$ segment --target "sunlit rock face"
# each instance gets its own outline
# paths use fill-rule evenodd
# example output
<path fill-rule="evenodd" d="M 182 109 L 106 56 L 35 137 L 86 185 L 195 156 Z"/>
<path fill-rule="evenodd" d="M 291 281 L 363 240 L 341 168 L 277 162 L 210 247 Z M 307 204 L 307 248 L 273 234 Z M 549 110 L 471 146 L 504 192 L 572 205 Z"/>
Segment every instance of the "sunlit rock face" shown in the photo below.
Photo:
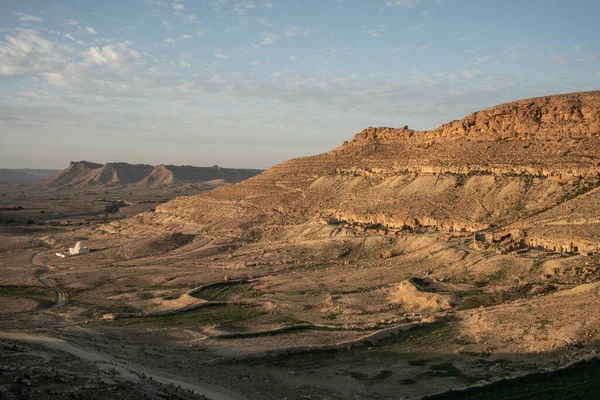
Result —
<path fill-rule="evenodd" d="M 325 154 L 289 160 L 273 167 L 261 174 L 238 184 L 191 197 L 179 198 L 157 207 L 158 216 L 171 220 L 175 217 L 214 229 L 234 229 L 242 231 L 258 226 L 278 227 L 321 219 L 359 230 L 376 230 L 387 233 L 415 229 L 470 232 L 534 227 L 529 219 L 588 193 L 593 197 L 600 173 L 600 91 L 529 99 L 501 105 L 474 113 L 459 121 L 454 121 L 430 131 L 415 131 L 408 128 L 367 128 L 339 147 Z M 552 236 L 561 236 L 559 247 L 573 249 L 580 241 L 587 248 L 595 248 L 595 225 L 584 218 L 579 222 L 589 228 L 567 233 L 554 226 Z M 546 243 L 549 239 L 538 232 L 531 243 Z M 582 210 L 586 216 L 595 203 L 586 200 Z"/>

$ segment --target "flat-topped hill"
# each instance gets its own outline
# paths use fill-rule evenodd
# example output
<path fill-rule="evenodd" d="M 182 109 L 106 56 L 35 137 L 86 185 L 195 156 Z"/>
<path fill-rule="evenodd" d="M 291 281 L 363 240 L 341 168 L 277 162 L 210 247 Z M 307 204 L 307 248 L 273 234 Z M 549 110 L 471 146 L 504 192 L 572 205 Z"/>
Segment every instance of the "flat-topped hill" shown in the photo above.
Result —
<path fill-rule="evenodd" d="M 262 170 L 248 169 L 239 169 L 221 168 L 217 166 L 209 167 L 203 167 L 164 165 L 155 166 L 144 164 L 115 163 L 99 164 L 86 161 L 70 162 L 66 169 L 55 174 L 34 185 L 39 189 L 59 189 L 105 187 L 127 186 L 132 185 L 153 189 L 168 188 L 202 184 L 214 184 L 235 183 L 259 173 Z"/>
<path fill-rule="evenodd" d="M 238 184 L 191 197 L 179 198 L 157 207 L 158 215 L 175 216 L 202 224 L 210 229 L 245 229 L 258 226 L 280 227 L 320 219 L 360 229 L 379 226 L 382 230 L 429 229 L 448 231 L 476 231 L 514 227 L 531 217 L 549 210 L 594 188 L 599 184 L 600 162 L 600 137 L 598 127 L 600 108 L 600 91 L 525 100 L 489 108 L 431 131 L 416 132 L 408 129 L 370 128 L 360 133 L 350 142 L 326 154 L 289 160 L 273 167 L 261 174 Z"/>

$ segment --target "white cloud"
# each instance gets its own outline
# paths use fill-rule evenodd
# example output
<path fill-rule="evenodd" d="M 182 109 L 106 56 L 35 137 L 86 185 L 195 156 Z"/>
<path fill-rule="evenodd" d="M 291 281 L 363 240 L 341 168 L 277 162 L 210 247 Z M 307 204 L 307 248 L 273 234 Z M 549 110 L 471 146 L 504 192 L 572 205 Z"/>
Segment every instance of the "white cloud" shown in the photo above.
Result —
<path fill-rule="evenodd" d="M 236 3 L 233 8 L 236 13 L 241 16 L 245 15 L 245 14 L 247 10 L 256 8 L 255 4 L 249 1 L 243 1 L 245 2 Z"/>
<path fill-rule="evenodd" d="M 181 53 L 179 63 L 179 65 L 186 68 L 191 69 L 191 65 L 189 61 L 187 60 L 191 60 L 192 56 L 191 53 L 187 52 L 183 52 L 185 53 Z"/>
<path fill-rule="evenodd" d="M 67 80 L 66 79 L 64 75 L 58 72 L 48 72 L 44 74 L 46 79 L 52 86 L 57 87 L 64 87 L 68 86 Z"/>
<path fill-rule="evenodd" d="M 60 46 L 40 36 L 36 30 L 17 28 L 14 35 L 7 35 L 4 41 L 0 41 L 0 75 L 11 76 L 30 76 L 53 69 L 55 66 L 60 64 L 69 57 L 69 50 L 64 46 Z"/>
<path fill-rule="evenodd" d="M 95 34 L 97 33 L 94 28 L 90 26 L 86 26 L 86 28 L 85 28 L 87 33 L 90 34 Z"/>
<path fill-rule="evenodd" d="M 225 33 L 238 32 L 239 32 L 243 30 L 243 26 L 230 26 L 224 30 Z"/>
<path fill-rule="evenodd" d="M 390 0 L 385 2 L 385 5 L 389 7 L 396 7 L 413 8 L 422 2 L 420 1 L 422 0 Z"/>
<path fill-rule="evenodd" d="M 209 34 L 210 34 L 210 29 L 204 29 L 196 31 L 196 35 L 199 36 L 205 36 Z"/>
<path fill-rule="evenodd" d="M 297 56 L 290 56 L 289 55 L 288 60 L 292 61 L 297 60 Z"/>
<path fill-rule="evenodd" d="M 486 62 L 498 56 L 494 55 L 485 55 L 487 56 L 478 57 L 477 60 L 479 62 Z"/>
<path fill-rule="evenodd" d="M 25 13 L 19 12 L 15 12 L 14 14 L 18 16 L 19 16 L 19 20 L 23 22 L 36 22 L 40 23 L 43 22 L 43 18 L 30 15 Z"/>
<path fill-rule="evenodd" d="M 259 61 L 253 60 L 255 61 L 251 61 L 249 64 L 255 67 L 259 65 L 260 63 Z"/>
<path fill-rule="evenodd" d="M 578 58 L 577 61 L 582 62 L 596 62 L 600 60 L 600 55 L 596 54 L 597 55 L 590 55 Z"/>
<path fill-rule="evenodd" d="M 130 49 L 126 43 L 117 43 L 119 44 L 105 46 L 101 48 L 99 47 L 90 47 L 83 55 L 83 63 L 89 65 L 105 65 L 109 67 L 118 67 L 126 63 L 133 62 L 141 58 L 140 52 Z"/>
<path fill-rule="evenodd" d="M 229 58 L 228 56 L 219 50 L 218 49 L 215 53 L 215 57 L 218 59 L 225 59 Z"/>
<path fill-rule="evenodd" d="M 568 56 L 564 55 L 554 54 L 554 53 L 549 56 L 556 65 L 561 65 L 566 63 L 567 61 L 567 57 Z"/>
<path fill-rule="evenodd" d="M 171 23 L 166 21 L 162 21 L 161 24 L 168 30 L 172 30 L 173 28 L 172 24 Z"/>
<path fill-rule="evenodd" d="M 404 30 L 409 31 L 413 31 L 424 28 L 429 26 L 429 24 L 418 24 L 410 26 L 404 28 Z"/>
<path fill-rule="evenodd" d="M 311 33 L 310 29 L 301 27 L 296 25 L 292 26 L 290 26 L 283 31 L 281 32 L 281 36 L 290 37 L 301 36 L 306 37 L 310 35 Z"/>
<path fill-rule="evenodd" d="M 382 31 L 385 27 L 386 26 L 381 24 L 374 27 L 362 26 L 362 32 L 368 36 L 373 37 L 379 37 L 383 36 Z"/>
<path fill-rule="evenodd" d="M 195 14 L 187 14 L 182 16 L 183 20 L 188 23 L 193 24 L 199 24 L 200 22 Z"/>
<path fill-rule="evenodd" d="M 164 42 L 170 45 L 172 45 L 178 42 L 184 41 L 188 40 L 192 38 L 192 36 L 188 34 L 183 34 L 176 38 L 168 38 L 164 40 Z"/>
<path fill-rule="evenodd" d="M 273 45 L 276 41 L 283 37 L 289 38 L 299 36 L 306 37 L 310 35 L 311 33 L 310 29 L 294 25 L 288 27 L 284 30 L 279 33 L 260 33 L 261 42 L 251 45 L 256 48 Z"/>
<path fill-rule="evenodd" d="M 182 10 L 186 8 L 186 7 L 177 0 L 173 3 L 173 9 L 178 10 Z"/>
<path fill-rule="evenodd" d="M 80 45 L 84 45 L 85 43 L 81 40 L 79 40 L 75 39 L 72 35 L 67 33 L 68 34 L 64 34 L 64 37 Z"/>
<path fill-rule="evenodd" d="M 272 33 L 262 33 L 260 34 L 261 40 L 258 44 L 259 48 L 261 46 L 268 46 L 274 44 L 276 40 L 278 40 L 280 36 L 276 34 Z"/>

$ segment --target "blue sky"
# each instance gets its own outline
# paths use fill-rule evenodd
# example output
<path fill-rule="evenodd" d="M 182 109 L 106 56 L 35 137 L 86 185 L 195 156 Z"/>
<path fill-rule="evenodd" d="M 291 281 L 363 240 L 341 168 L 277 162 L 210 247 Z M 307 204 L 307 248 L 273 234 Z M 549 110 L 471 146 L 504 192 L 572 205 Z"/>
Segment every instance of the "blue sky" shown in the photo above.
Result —
<path fill-rule="evenodd" d="M 471 112 L 506 101 L 549 94 L 600 89 L 600 2 L 593 0 L 503 0 L 84 0 L 1 0 L 0 5 L 0 167 L 64 167 L 69 160 L 118 161 L 265 168 L 289 158 L 328 151 L 367 126 L 405 126 L 427 130 Z"/>

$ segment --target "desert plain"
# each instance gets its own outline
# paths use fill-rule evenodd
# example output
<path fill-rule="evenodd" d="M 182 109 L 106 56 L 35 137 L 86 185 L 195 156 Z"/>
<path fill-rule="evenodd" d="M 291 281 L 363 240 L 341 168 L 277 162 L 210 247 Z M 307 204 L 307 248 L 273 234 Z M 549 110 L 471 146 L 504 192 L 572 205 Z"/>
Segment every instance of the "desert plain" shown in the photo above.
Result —
<path fill-rule="evenodd" d="M 600 92 L 585 92 L 523 100 L 483 110 L 430 131 L 415 131 L 408 128 L 367 128 L 338 147 L 320 155 L 289 160 L 262 172 L 213 176 L 191 184 L 189 176 L 163 166 L 148 168 L 78 162 L 36 184 L 0 186 L 0 398 L 305 399 L 511 398 L 564 398 L 564 394 L 588 393 L 600 380 L 596 372 L 600 330 L 600 219 Z M 81 240 L 89 253 L 58 257 Z"/>

